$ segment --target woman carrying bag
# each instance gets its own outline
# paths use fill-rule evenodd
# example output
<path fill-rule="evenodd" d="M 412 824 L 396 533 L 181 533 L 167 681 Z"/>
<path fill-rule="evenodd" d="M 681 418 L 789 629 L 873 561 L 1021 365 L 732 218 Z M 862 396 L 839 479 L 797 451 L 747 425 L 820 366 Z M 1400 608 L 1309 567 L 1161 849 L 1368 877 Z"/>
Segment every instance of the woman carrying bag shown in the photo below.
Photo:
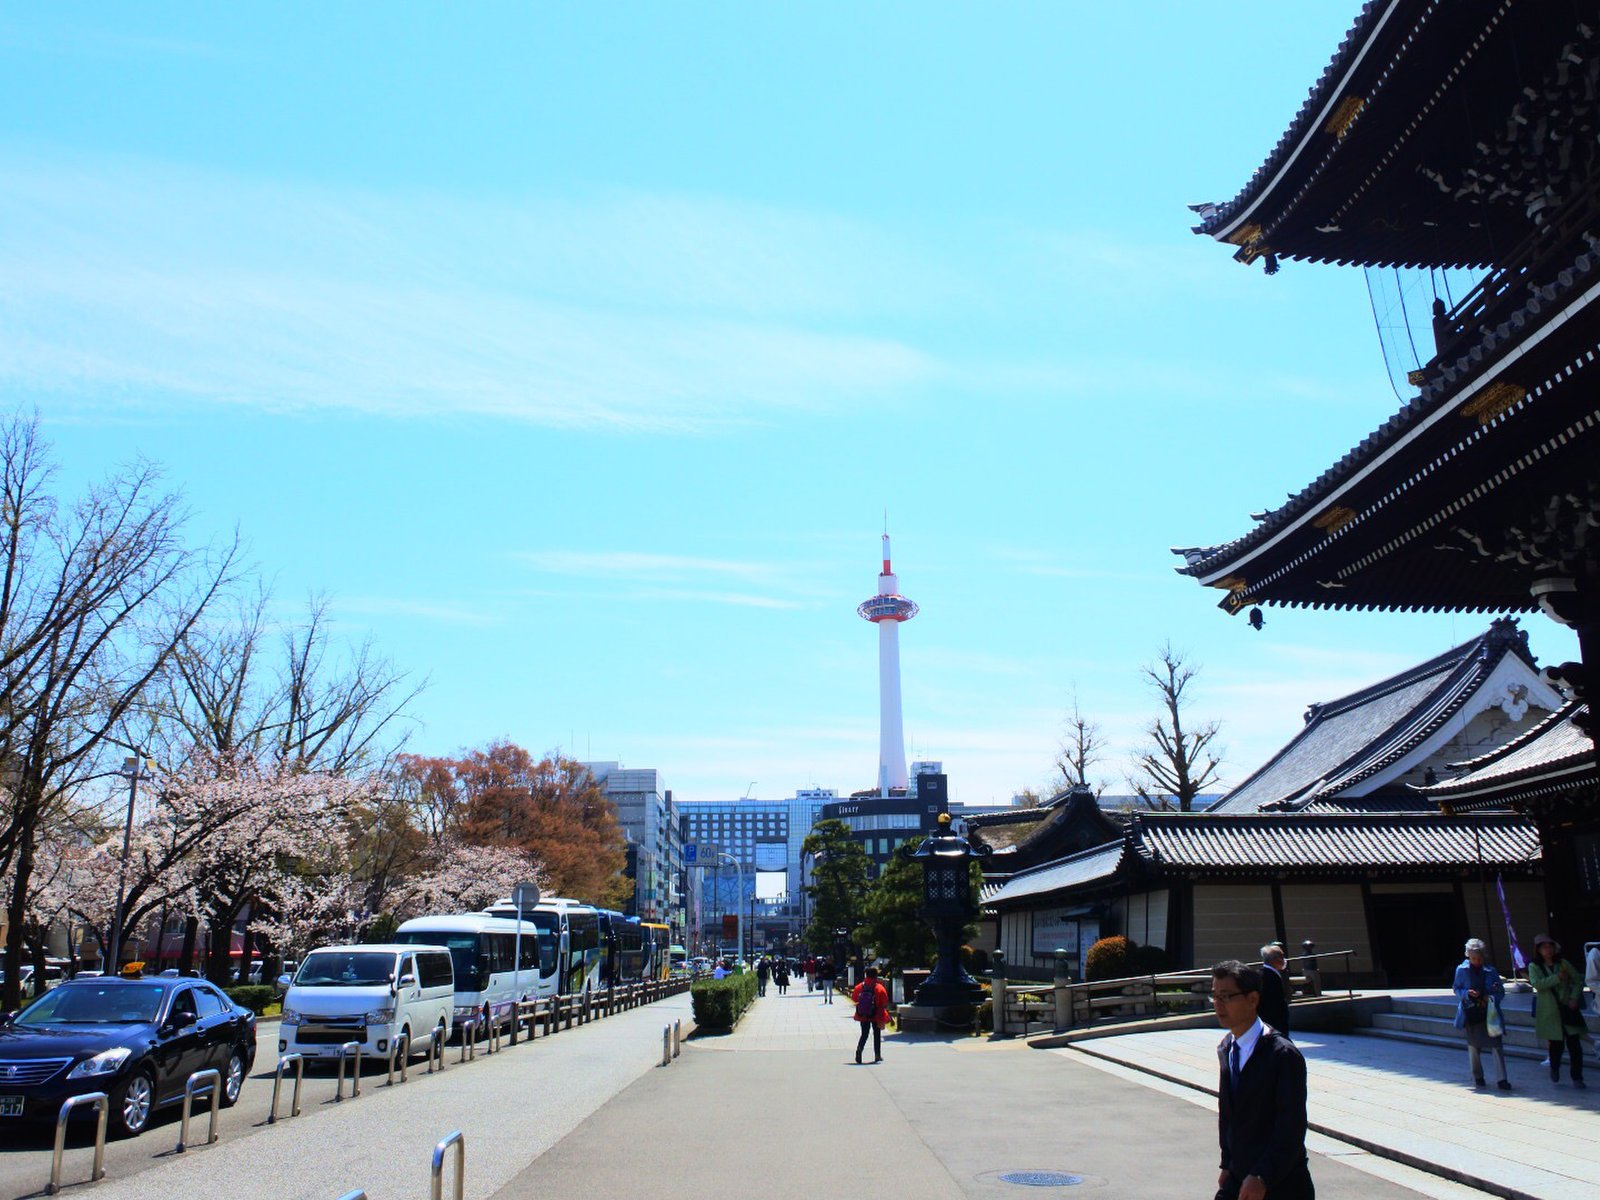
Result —
<path fill-rule="evenodd" d="M 1504 985 L 1496 969 L 1485 961 L 1486 945 L 1481 939 L 1471 938 L 1464 944 L 1465 960 L 1455 969 L 1453 989 L 1458 999 L 1458 1009 L 1454 1022 L 1455 1027 L 1464 1031 L 1467 1040 L 1469 1064 L 1475 1088 L 1486 1087 L 1480 1054 L 1486 1049 L 1492 1053 L 1498 1075 L 1497 1088 L 1510 1092 L 1503 1049 L 1503 1022 L 1500 1005 L 1504 997 Z"/>
<path fill-rule="evenodd" d="M 1581 1012 L 1582 982 L 1572 965 L 1559 957 L 1561 948 L 1553 938 L 1541 933 L 1534 941 L 1536 957 L 1529 965 L 1529 981 L 1535 992 L 1535 1026 L 1537 1036 L 1546 1042 L 1549 1052 L 1551 1081 L 1558 1082 L 1564 1046 L 1570 1058 L 1570 1077 L 1574 1088 L 1585 1088 L 1580 1037 L 1587 1031 Z"/>

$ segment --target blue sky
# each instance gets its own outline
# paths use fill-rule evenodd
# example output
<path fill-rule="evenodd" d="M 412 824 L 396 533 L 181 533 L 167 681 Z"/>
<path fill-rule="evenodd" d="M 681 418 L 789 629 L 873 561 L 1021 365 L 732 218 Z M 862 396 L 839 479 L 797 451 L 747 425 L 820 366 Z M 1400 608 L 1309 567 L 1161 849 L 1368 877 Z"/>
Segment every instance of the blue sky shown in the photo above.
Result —
<path fill-rule="evenodd" d="M 161 461 L 188 496 L 198 537 L 240 528 L 285 612 L 324 592 L 347 638 L 371 637 L 401 668 L 426 678 L 411 748 L 438 754 L 497 738 L 660 770 L 679 798 L 777 797 L 804 786 L 867 787 L 876 776 L 876 635 L 853 611 L 872 590 L 886 509 L 903 589 L 923 610 L 901 633 L 906 733 L 912 756 L 944 760 L 956 799 L 987 803 L 1045 779 L 1073 695 L 1113 743 L 1101 773 L 1122 791 L 1120 762 L 1153 709 L 1135 674 L 1167 638 L 1202 665 L 1194 716 L 1221 719 L 1230 779 L 1241 778 L 1298 728 L 1302 710 L 1477 634 L 1487 619 L 1271 611 L 1258 634 L 1173 570 L 1168 547 L 1225 541 L 1311 478 L 1396 408 L 1360 272 L 1289 264 L 1271 279 L 1189 232 L 1187 203 L 1230 198 L 1265 157 L 1353 19 L 1354 2 L 1295 5 L 1076 4 L 1032 5 L 45 5 L 0 14 L 0 384 L 8 406 L 38 407 L 72 484 L 139 453 Z M 1527 618 L 1541 657 L 1571 657 L 1565 632 Z"/>

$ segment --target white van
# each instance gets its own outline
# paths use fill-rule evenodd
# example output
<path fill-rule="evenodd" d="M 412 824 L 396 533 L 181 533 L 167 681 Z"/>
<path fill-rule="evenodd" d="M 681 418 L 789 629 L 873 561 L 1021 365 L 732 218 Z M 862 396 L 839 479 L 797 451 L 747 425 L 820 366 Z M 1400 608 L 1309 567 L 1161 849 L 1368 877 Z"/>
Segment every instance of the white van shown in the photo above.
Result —
<path fill-rule="evenodd" d="M 360 1042 L 363 1054 L 386 1057 L 398 1038 L 407 1055 L 416 1041 L 434 1035 L 442 1042 L 449 1037 L 453 1023 L 454 977 L 449 950 L 439 946 L 376 944 L 323 947 L 309 953 L 293 976 L 279 979 L 285 988 L 279 1043 L 279 1053 L 298 1052 L 309 1061 L 319 1058 L 337 1059 L 345 1043 Z"/>

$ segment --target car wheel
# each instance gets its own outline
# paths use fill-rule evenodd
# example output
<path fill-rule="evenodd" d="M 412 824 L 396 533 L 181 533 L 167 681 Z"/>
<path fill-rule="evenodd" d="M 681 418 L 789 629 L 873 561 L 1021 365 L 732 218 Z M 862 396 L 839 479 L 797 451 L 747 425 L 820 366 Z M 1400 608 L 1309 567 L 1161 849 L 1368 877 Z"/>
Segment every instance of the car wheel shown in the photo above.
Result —
<path fill-rule="evenodd" d="M 136 1071 L 113 1089 L 110 1098 L 109 1126 L 116 1136 L 136 1136 L 148 1128 L 156 1103 L 156 1090 L 154 1078 L 146 1069 Z"/>
<path fill-rule="evenodd" d="M 246 1069 L 243 1053 L 236 1048 L 231 1053 L 223 1073 L 220 1103 L 222 1107 L 230 1107 L 236 1103 L 239 1097 L 246 1074 Z"/>

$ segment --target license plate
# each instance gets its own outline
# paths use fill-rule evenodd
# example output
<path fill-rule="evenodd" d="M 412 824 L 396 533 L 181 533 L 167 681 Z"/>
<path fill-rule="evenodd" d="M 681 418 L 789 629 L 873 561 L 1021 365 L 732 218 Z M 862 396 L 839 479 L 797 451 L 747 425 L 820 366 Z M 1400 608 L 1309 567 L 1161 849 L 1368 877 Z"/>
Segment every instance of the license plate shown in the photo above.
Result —
<path fill-rule="evenodd" d="M 0 1096 L 0 1117 L 19 1117 L 23 1115 L 24 1096 Z"/>

